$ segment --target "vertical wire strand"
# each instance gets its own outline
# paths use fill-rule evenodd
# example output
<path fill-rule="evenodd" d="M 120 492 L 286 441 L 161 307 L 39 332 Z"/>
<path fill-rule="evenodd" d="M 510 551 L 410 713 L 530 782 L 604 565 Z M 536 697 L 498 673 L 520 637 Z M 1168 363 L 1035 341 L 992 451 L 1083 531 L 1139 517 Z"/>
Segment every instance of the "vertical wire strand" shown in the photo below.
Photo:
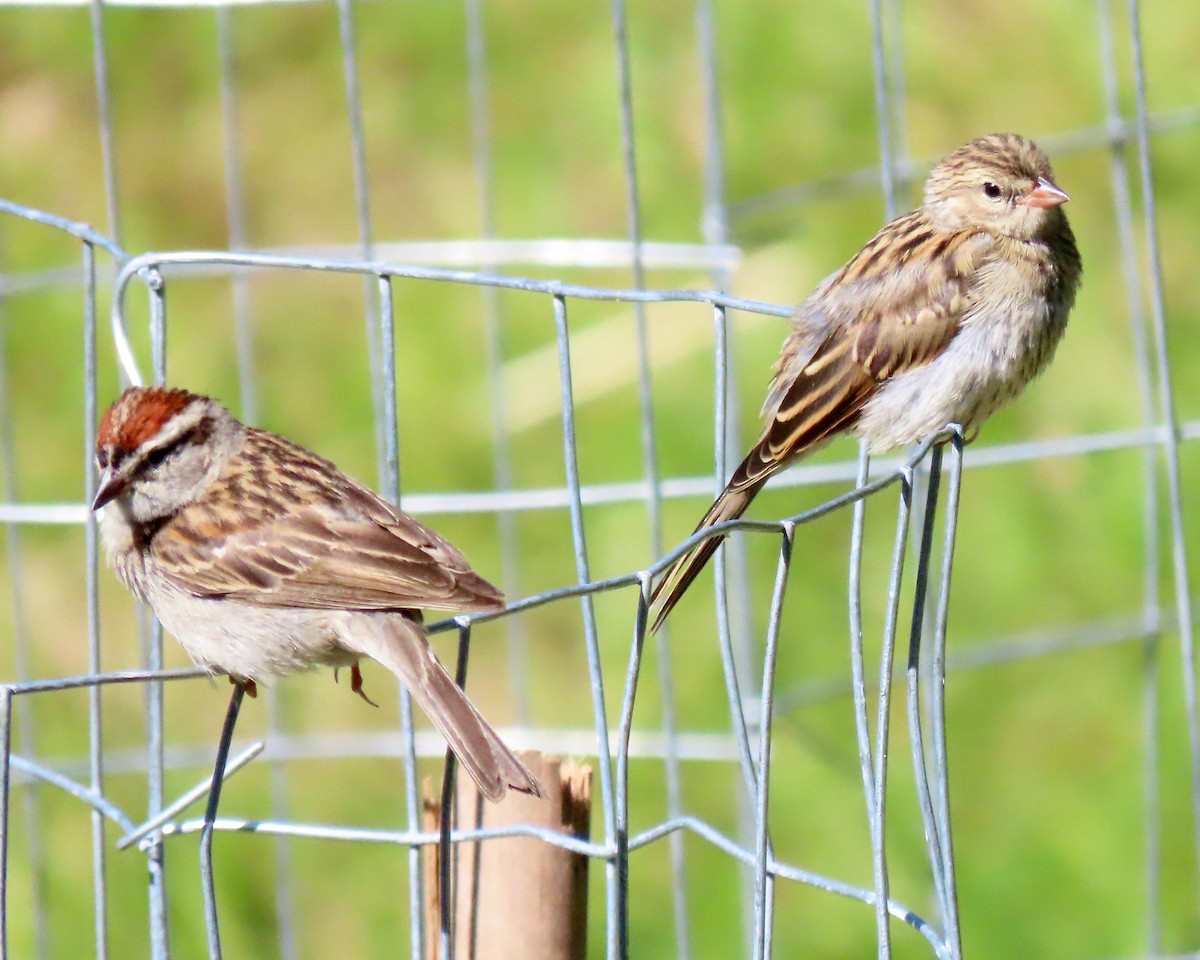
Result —
<path fill-rule="evenodd" d="M 41 786 L 35 782 L 28 782 L 21 791 L 21 810 L 26 836 L 26 857 L 29 864 L 31 912 L 34 931 L 34 956 L 45 958 L 48 946 L 48 932 L 45 906 L 46 898 L 46 864 L 39 821 L 41 817 Z M 7 523 L 4 528 L 9 585 L 14 675 L 17 680 L 30 679 L 30 651 L 32 643 L 25 600 L 27 589 L 24 574 L 23 539 L 18 523 Z M 13 407 L 7 372 L 5 301 L 0 296 L 0 502 L 16 504 L 20 494 L 17 476 L 17 459 L 12 418 Z M 27 697 L 16 702 L 14 715 L 15 737 L 21 751 L 31 757 L 37 756 L 37 724 L 33 705 Z"/>
<path fill-rule="evenodd" d="M 752 644 L 752 605 L 749 586 L 748 556 L 743 538 L 727 538 L 713 557 L 719 643 L 730 646 L 734 676 L 739 679 L 739 700 L 752 701 L 756 694 L 749 679 L 754 658 Z M 711 0 L 697 0 L 697 17 L 703 76 L 705 111 L 705 178 L 702 226 L 705 242 L 715 246 L 729 243 L 727 205 L 724 192 L 724 155 L 721 143 L 721 115 L 714 16 Z M 724 309 L 714 305 L 714 486 L 719 495 L 742 447 L 736 365 L 733 361 L 734 342 L 729 335 L 729 317 Z M 712 270 L 713 289 L 724 291 L 729 288 L 730 273 L 724 266 Z M 752 904 L 752 883 L 747 890 L 747 921 Z"/>
<path fill-rule="evenodd" d="M 738 835 L 747 846 L 754 841 L 754 794 L 756 778 L 745 707 L 757 698 L 751 679 L 753 623 L 748 554 L 743 537 L 726 538 L 713 557 L 717 635 L 734 737 L 738 750 L 745 790 L 737 792 Z M 704 102 L 704 193 L 701 228 L 705 243 L 721 246 L 729 241 L 729 221 L 725 189 L 725 166 L 715 13 L 712 0 L 697 0 L 696 17 Z M 714 487 L 719 494 L 742 446 L 737 378 L 728 316 L 724 308 L 714 307 Z M 754 874 L 748 868 L 742 872 L 742 923 L 748 945 L 753 936 Z M 716 290 L 727 290 L 731 279 L 725 267 L 713 270 L 712 283 Z"/>
<path fill-rule="evenodd" d="M 116 157 L 102 0 L 92 0 L 89 9 L 93 68 L 100 139 L 102 173 L 108 234 L 119 244 L 122 236 Z M 152 957 L 156 960 L 166 957 L 166 911 L 161 843 L 148 850 L 150 882 L 150 936 Z M 93 811 L 93 877 L 100 882 L 95 894 L 97 954 L 101 958 L 107 954 L 106 880 L 103 820 Z M 90 518 L 86 532 L 89 600 L 89 667 L 94 662 L 99 669 L 98 595 L 96 589 L 97 546 L 94 518 Z M 87 430 L 95 430 L 95 295 L 94 250 L 86 245 L 85 283 L 88 287 L 85 326 L 90 327 L 91 373 L 86 395 L 92 406 Z M 100 691 L 93 687 L 89 692 L 89 762 L 94 788 L 100 789 L 102 782 L 102 741 Z M 92 482 L 91 458 L 94 450 L 86 449 L 89 490 Z"/>
<path fill-rule="evenodd" d="M 629 907 L 628 898 L 629 876 L 629 755 L 635 703 L 646 633 L 650 585 L 649 577 L 642 575 L 639 581 L 639 594 L 630 653 L 626 673 L 617 733 L 618 748 L 615 759 L 616 786 L 615 790 L 616 808 L 614 813 L 616 842 L 615 859 L 618 889 L 622 895 L 618 897 L 616 925 L 619 938 L 618 951 L 620 957 L 630 957 L 629 940 Z M 672 878 L 678 884 L 683 878 Z"/>
<path fill-rule="evenodd" d="M 890 957 L 890 921 L 887 908 L 888 882 L 884 843 L 883 792 L 878 785 L 885 771 L 876 769 L 875 757 L 886 758 L 885 743 L 887 714 L 883 707 L 886 697 L 884 693 L 890 682 L 890 661 L 889 634 L 886 629 L 881 659 L 886 666 L 887 681 L 881 674 L 881 704 L 879 709 L 877 735 L 880 745 L 878 752 L 873 750 L 867 709 L 862 611 L 862 557 L 865 517 L 865 498 L 860 498 L 853 506 L 848 579 L 850 653 L 853 709 L 857 744 L 872 847 L 878 954 L 880 958 Z M 860 450 L 856 487 L 866 485 L 869 473 L 869 458 L 864 445 Z M 891 596 L 898 588 L 899 568 L 894 558 Z M 898 526 L 908 517 L 902 496 Z"/>
<path fill-rule="evenodd" d="M 898 207 L 900 196 L 905 195 L 911 180 L 911 165 L 909 161 L 907 110 L 907 84 L 901 0 L 883 0 L 884 8 L 880 14 L 880 30 L 884 44 L 883 57 L 886 68 L 886 89 L 885 100 L 890 105 L 889 130 L 891 147 L 890 156 L 893 172 L 893 181 Z"/>
<path fill-rule="evenodd" d="M 247 249 L 246 216 L 241 158 L 238 146 L 239 111 L 235 72 L 236 57 L 232 18 L 234 13 L 226 6 L 217 6 L 215 10 L 217 33 L 219 89 L 222 135 L 222 159 L 226 186 L 225 201 L 230 250 L 243 251 Z M 244 271 L 234 269 L 230 280 L 242 420 L 254 424 L 258 422 L 258 394 L 254 358 L 253 330 L 251 322 L 248 277 Z"/>
<path fill-rule="evenodd" d="M 713 558 L 717 631 L 735 735 L 738 740 L 746 789 L 741 791 L 735 781 L 739 836 L 745 845 L 753 841 L 753 764 L 742 705 L 753 696 L 749 684 L 750 638 L 751 628 L 748 556 L 743 538 L 726 539 Z M 704 189 L 701 228 L 703 241 L 714 246 L 729 243 L 729 221 L 725 190 L 725 168 L 716 25 L 712 0 L 696 0 L 696 19 L 704 110 Z M 714 308 L 714 481 L 718 494 L 733 464 L 729 451 L 741 448 L 736 372 L 733 362 L 728 317 L 724 309 Z M 753 870 L 742 869 L 742 924 L 748 947 L 753 931 L 754 892 Z M 714 268 L 711 279 L 714 290 L 728 290 L 730 278 L 726 267 Z M 732 634 L 734 622 L 743 640 L 735 651 Z M 669 635 L 659 632 L 660 644 L 666 645 Z M 680 957 L 689 955 L 681 948 Z M 730 599 L 735 607 L 731 616 Z"/>
<path fill-rule="evenodd" d="M 456 825 L 457 805 L 457 755 L 448 747 L 445 754 L 440 800 L 438 855 L 438 907 L 439 923 L 437 956 L 442 960 L 452 960 L 456 955 L 455 944 L 457 933 L 455 926 L 456 905 L 458 901 L 457 860 L 451 835 Z M 454 683 L 465 690 L 468 668 L 470 644 L 470 626 L 460 624 Z M 468 914 L 473 925 L 477 918 L 477 911 L 473 910 Z M 473 895 L 478 887 L 477 873 L 472 882 Z M 477 854 L 482 844 L 475 843 L 474 849 Z"/>
<path fill-rule="evenodd" d="M 885 52 L 885 42 L 881 0 L 869 0 L 869 10 L 872 41 L 871 45 L 877 130 L 879 137 L 881 182 L 885 201 L 886 220 L 891 221 L 897 215 L 896 185 L 894 171 L 894 150 L 892 140 L 892 109 L 890 97 L 890 80 Z"/>
<path fill-rule="evenodd" d="M 655 634 L 655 648 L 662 701 L 662 724 L 665 742 L 664 765 L 667 817 L 672 820 L 680 818 L 684 811 L 678 723 L 675 706 L 676 697 L 669 636 L 661 630 Z M 668 852 L 672 883 L 672 915 L 678 960 L 689 960 L 691 954 L 686 883 L 688 875 L 684 832 L 676 830 L 671 832 L 668 838 Z"/>
<path fill-rule="evenodd" d="M 235 682 L 217 748 L 213 774 L 211 779 L 203 826 L 200 837 L 199 853 L 206 937 L 209 960 L 222 960 L 223 954 L 221 942 L 212 855 L 214 827 L 228 764 L 228 756 L 246 687 L 243 682 Z"/>
<path fill-rule="evenodd" d="M 847 582 L 852 700 L 857 746 L 870 832 L 873 839 L 877 832 L 876 813 L 874 807 L 875 785 L 872 742 L 867 710 L 862 609 L 862 558 L 864 535 L 866 497 L 860 497 L 852 506 Z M 858 489 L 866 485 L 869 475 L 869 457 L 865 443 L 860 443 L 858 466 L 855 484 Z M 873 849 L 873 858 L 878 860 L 877 851 Z M 884 935 L 887 928 L 885 919 Z M 884 903 L 886 914 L 886 897 Z"/>
<path fill-rule="evenodd" d="M 724 245 L 728 239 L 728 217 L 725 199 L 725 171 L 715 18 L 712 0 L 697 0 L 695 15 L 700 76 L 704 107 L 704 178 L 700 232 L 705 244 Z M 727 411 L 732 373 L 729 367 L 728 316 L 723 308 L 714 308 L 714 478 L 719 486 L 725 474 L 728 442 L 738 440 L 730 435 Z M 726 635 L 722 648 L 728 644 L 729 620 L 727 585 L 727 563 L 732 549 L 728 541 L 718 551 L 713 564 L 718 631 Z M 669 735 L 667 772 L 668 814 L 677 818 L 683 811 L 676 742 Z M 685 884 L 680 884 L 681 890 L 675 901 L 675 928 L 678 958 L 687 960 L 691 957 L 690 935 Z M 686 878 L 685 847 L 683 833 L 672 834 L 672 871 Z M 743 883 L 743 930 L 750 937 L 753 896 L 752 883 Z M 656 636 L 659 663 L 670 663 L 669 634 L 661 630 Z M 713 270 L 709 280 L 716 291 L 729 289 L 728 271 L 723 267 Z M 660 680 L 666 690 L 670 684 L 672 703 L 675 695 L 670 673 L 663 673 Z M 749 797 L 735 786 L 737 798 Z M 750 872 L 744 869 L 741 875 L 749 880 Z"/>
<path fill-rule="evenodd" d="M 928 856 L 936 898 L 944 921 L 946 897 L 941 866 L 943 862 L 942 845 L 930 790 L 927 751 L 922 727 L 920 649 L 924 625 L 936 508 L 940 484 L 942 449 L 940 445 L 931 449 L 917 560 L 908 660 L 906 669 L 907 685 L 906 702 L 918 803 L 924 829 Z"/>
<path fill-rule="evenodd" d="M 753 767 L 743 705 L 754 698 L 750 677 L 752 623 L 749 566 L 746 542 L 740 537 L 725 541 L 717 551 L 713 563 L 718 638 L 735 736 L 739 741 L 746 791 L 737 791 L 737 833 L 745 845 L 753 841 Z M 704 198 L 701 233 L 708 244 L 723 245 L 729 241 L 729 220 L 725 189 L 725 161 L 722 138 L 723 123 L 718 68 L 718 48 L 713 0 L 697 0 L 697 25 L 704 96 L 705 130 Z M 736 370 L 726 313 L 722 310 L 715 318 L 714 332 L 715 486 L 719 494 L 742 444 Z M 742 924 L 748 947 L 752 939 L 754 916 L 754 878 L 752 870 L 742 870 Z M 727 290 L 731 279 L 724 266 L 713 271 L 712 282 L 715 289 Z"/>
<path fill-rule="evenodd" d="M 417 785 L 417 759 L 415 745 L 415 723 L 412 700 L 402 689 L 400 695 L 401 735 L 405 776 L 404 781 L 405 815 L 409 830 L 417 830 L 420 823 L 420 800 Z M 416 844 L 409 846 L 408 855 L 410 947 L 410 960 L 424 960 L 426 936 L 423 895 L 424 889 L 422 849 Z"/>
<path fill-rule="evenodd" d="M 457 902 L 457 890 L 454 882 L 457 874 L 454 863 L 455 849 L 452 839 L 457 808 L 456 790 L 457 758 L 452 749 L 447 749 L 443 768 L 438 841 L 438 902 L 437 906 L 439 923 L 435 956 L 440 960 L 452 960 L 455 955 L 455 906 Z"/>
<path fill-rule="evenodd" d="M 729 237 L 729 221 L 725 193 L 725 165 L 722 141 L 722 117 L 719 81 L 716 30 L 712 0 L 696 0 L 696 29 L 704 107 L 704 189 L 701 222 L 701 234 L 705 243 L 716 246 L 727 244 Z M 728 272 L 725 267 L 715 268 L 713 278 L 715 289 L 726 290 L 728 283 Z"/>
<path fill-rule="evenodd" d="M 366 303 L 366 333 L 375 418 L 378 471 L 386 497 L 399 506 L 400 488 L 394 326 L 391 285 L 388 277 L 380 276 L 374 284 L 369 276 L 364 277 L 364 296 Z M 337 0 L 338 22 L 348 120 L 350 125 L 356 211 L 362 259 L 374 260 L 374 245 L 353 0 Z M 405 807 L 410 830 L 420 829 L 420 803 L 416 764 L 415 727 L 411 695 L 399 684 L 401 733 L 405 746 Z M 409 879 L 411 948 L 413 960 L 421 960 L 424 954 L 425 932 L 423 901 L 424 880 L 421 848 L 415 845 L 409 849 Z"/>
<path fill-rule="evenodd" d="M 636 128 L 633 103 L 633 85 L 627 12 L 625 0 L 612 0 L 613 35 L 616 52 L 623 165 L 626 188 L 627 221 L 634 289 L 645 289 L 641 200 L 636 150 Z M 653 417 L 653 392 L 645 304 L 633 303 L 638 387 L 640 436 L 642 452 L 642 475 L 646 485 L 650 551 L 653 558 L 661 555 L 663 546 L 661 477 L 659 472 L 657 440 Z M 669 817 L 676 817 L 682 813 L 682 806 L 672 663 L 666 635 L 656 640 L 662 727 L 666 741 L 665 774 Z M 674 830 L 668 840 L 672 888 L 673 920 L 679 957 L 689 956 L 686 912 L 684 835 Z M 622 956 L 628 952 L 628 908 L 622 903 L 624 938 Z M 624 902 L 628 896 L 627 850 L 623 875 L 619 887 Z M 617 799 L 623 810 L 629 805 L 625 784 L 618 786 Z M 637 664 L 631 663 L 630 669 L 640 669 L 641 641 L 637 645 Z M 618 776 L 629 759 L 618 757 Z"/>
<path fill-rule="evenodd" d="M 84 304 L 84 449 L 83 466 L 85 501 L 89 506 L 95 497 L 97 480 L 94 467 L 94 455 L 98 414 L 97 355 L 97 302 L 95 248 L 85 241 L 83 248 Z M 97 524 L 95 514 L 89 510 L 85 524 L 85 579 L 88 645 L 88 671 L 95 676 L 102 668 L 100 638 L 99 597 L 99 555 Z M 97 960 L 106 960 L 108 953 L 107 880 L 107 854 L 104 817 L 98 809 L 92 809 L 91 814 L 94 927 Z M 104 794 L 102 690 L 97 684 L 88 687 L 89 785 L 98 797 Z"/>
<path fill-rule="evenodd" d="M 351 137 L 351 153 L 360 254 L 364 261 L 374 260 L 374 239 L 369 189 L 360 77 L 358 62 L 353 0 L 337 0 L 339 38 L 342 52 L 342 62 L 347 114 Z M 364 276 L 364 290 L 366 329 L 374 406 L 377 411 L 383 408 L 388 387 L 381 365 L 382 346 L 375 320 L 379 307 L 376 297 L 377 287 L 368 276 Z M 376 439 L 378 472 L 382 474 L 386 469 L 385 462 L 387 442 L 382 422 L 376 416 Z"/>
<path fill-rule="evenodd" d="M 887 908 L 889 885 L 885 845 L 885 804 L 887 708 L 894 640 L 895 620 L 885 629 L 884 646 L 881 656 L 881 685 L 877 732 L 878 747 L 873 751 L 867 710 L 861 603 L 861 567 L 865 527 L 866 497 L 854 503 L 851 536 L 850 593 L 851 635 L 855 717 L 872 849 L 872 869 L 875 893 L 877 953 L 881 959 L 891 956 L 890 919 Z M 894 126 L 900 126 L 904 107 L 903 94 L 895 95 L 893 81 L 903 82 L 903 71 L 895 51 L 903 45 L 896 40 L 898 13 L 894 4 L 889 4 L 887 24 L 881 0 L 869 0 L 873 84 L 880 165 L 880 186 L 884 201 L 885 222 L 893 220 L 899 211 Z M 857 486 L 862 487 L 868 480 L 870 458 L 866 442 L 860 442 Z M 888 603 L 895 602 L 904 551 L 893 557 L 893 578 Z M 901 496 L 897 526 L 908 529 L 907 501 Z"/>
<path fill-rule="evenodd" d="M 754 841 L 754 801 L 757 779 L 750 726 L 747 717 L 747 704 L 755 702 L 748 692 L 749 671 L 742 667 L 732 639 L 731 619 L 729 612 L 725 557 L 731 544 L 738 543 L 738 538 L 726 540 L 716 552 L 717 565 L 714 582 L 717 611 L 717 639 L 727 703 L 744 789 L 738 792 L 738 834 L 748 845 Z M 726 421 L 729 415 L 726 401 L 732 394 L 728 350 L 729 342 L 727 313 L 723 307 L 714 305 L 714 346 L 715 368 L 714 397 L 716 409 L 714 418 L 715 486 L 718 495 L 723 487 L 728 433 Z M 746 881 L 743 886 L 743 925 L 749 942 L 753 943 L 755 882 L 753 869 L 742 871 Z"/>
<path fill-rule="evenodd" d="M 237 63 L 232 9 L 219 5 L 215 10 L 217 34 L 219 87 L 223 149 L 222 154 L 226 186 L 225 200 L 230 250 L 237 251 L 247 250 L 246 215 L 241 157 L 239 150 L 239 104 L 235 72 Z M 230 285 L 241 414 L 245 422 L 256 425 L 260 419 L 249 281 L 246 271 L 234 270 L 230 278 Z M 294 960 L 299 954 L 293 881 L 292 845 L 288 838 L 280 836 L 272 840 L 275 871 L 274 900 L 280 960 Z M 287 821 L 289 787 L 284 763 L 269 758 L 267 768 L 271 815 L 275 821 Z M 275 738 L 284 735 L 283 707 L 285 694 L 281 688 L 265 701 L 268 736 Z"/>
<path fill-rule="evenodd" d="M 165 802 L 164 688 L 162 681 L 149 681 L 144 689 L 147 731 L 147 794 L 148 818 L 156 816 Z M 147 847 L 150 908 L 149 912 L 152 960 L 167 960 L 169 953 L 169 925 L 165 849 L 161 834 L 157 834 Z M 153 384 L 162 385 L 166 379 L 166 345 L 167 341 L 166 288 L 160 273 L 152 272 L 146 278 L 149 297 Z M 145 662 L 148 670 L 159 671 L 163 669 L 163 633 L 161 625 L 145 605 L 139 603 L 139 619 L 145 630 Z"/>
<path fill-rule="evenodd" d="M 644 290 L 646 281 L 642 247 L 641 202 L 636 154 L 636 143 L 626 4 L 623 0 L 613 0 L 612 15 L 617 61 L 623 164 L 626 187 L 627 222 L 631 248 L 631 267 L 634 290 Z M 650 548 L 655 557 L 661 553 L 662 540 L 661 523 L 661 486 L 658 471 L 656 438 L 653 421 L 653 398 L 650 369 L 648 335 L 644 304 L 639 301 L 633 304 L 637 361 L 640 435 L 642 451 L 643 475 L 648 490 L 647 511 L 650 528 Z"/>
<path fill-rule="evenodd" d="M 398 507 L 402 490 L 399 435 L 394 307 L 394 297 L 390 277 L 380 274 L 376 280 L 379 309 L 379 337 L 381 349 L 381 374 L 387 387 L 377 414 L 384 423 L 383 471 L 380 476 L 381 488 L 386 499 Z"/>
<path fill-rule="evenodd" d="M 875 883 L 877 951 L 880 958 L 890 957 L 890 922 L 887 910 L 887 882 L 886 855 L 881 846 L 885 833 L 882 806 L 876 802 L 878 795 L 866 699 L 862 611 L 862 559 L 867 500 L 864 496 L 853 504 L 850 544 L 849 599 L 851 655 L 855 723 L 872 846 L 873 878 Z M 876 68 L 877 109 L 880 113 L 881 178 L 887 220 L 892 219 L 895 211 L 895 194 L 886 111 L 888 104 L 883 72 L 884 65 L 881 34 L 878 22 L 878 3 L 872 3 L 874 37 L 878 45 Z M 870 455 L 866 441 L 859 441 L 856 486 L 861 488 L 869 481 Z"/>
<path fill-rule="evenodd" d="M 486 37 L 482 0 L 465 0 L 468 77 L 473 164 L 479 192 L 480 236 L 485 241 L 495 238 L 494 207 L 494 172 L 492 160 L 492 132 Z M 499 292 L 496 287 L 485 285 L 479 288 L 483 304 L 485 357 L 492 437 L 492 460 L 494 488 L 499 491 L 513 490 L 514 476 L 508 421 L 508 408 L 503 363 L 502 317 Z M 508 680 L 515 696 L 518 722 L 526 726 L 530 720 L 530 682 L 529 638 L 525 618 L 511 617 L 504 620 L 508 666 Z M 501 583 L 506 596 L 518 596 L 520 592 L 520 558 L 517 546 L 517 514 L 510 510 L 500 509 L 495 512 L 500 551 Z"/>
<path fill-rule="evenodd" d="M 944 534 L 942 550 L 942 564 L 931 654 L 930 726 L 935 781 L 933 797 L 940 841 L 942 887 L 945 903 L 944 910 L 945 936 L 953 958 L 961 958 L 962 950 L 959 923 L 949 795 L 949 766 L 947 744 L 945 694 L 947 632 L 952 568 L 956 539 L 965 440 L 961 430 L 956 428 L 949 445 L 951 452 L 944 509 Z"/>
<path fill-rule="evenodd" d="M 380 344 L 380 374 L 387 388 L 380 398 L 381 406 L 376 409 L 376 419 L 382 421 L 384 446 L 382 451 L 380 485 L 382 496 L 399 507 L 402 488 L 396 384 L 396 351 L 393 294 L 390 278 L 381 274 L 376 280 L 376 299 L 379 304 L 378 340 Z M 405 773 L 405 807 L 408 829 L 416 833 L 422 828 L 421 807 L 412 698 L 402 684 L 398 683 Z M 413 844 L 409 848 L 408 862 L 411 960 L 424 960 L 426 936 L 425 924 L 423 855 L 420 845 Z"/>
<path fill-rule="evenodd" d="M 871 802 L 874 819 L 872 840 L 878 955 L 883 960 L 891 955 L 889 898 L 890 884 L 886 852 L 886 808 L 892 685 L 901 593 L 908 541 L 913 491 L 911 470 L 902 478 L 880 660 L 873 785 L 874 793 Z"/>
<path fill-rule="evenodd" d="M 93 69 L 96 87 L 98 124 L 100 131 L 102 174 L 104 185 L 108 234 L 119 244 L 121 237 L 120 210 L 117 177 L 117 163 L 115 151 L 110 86 L 104 23 L 103 0 L 91 0 L 89 9 L 91 26 Z"/>
<path fill-rule="evenodd" d="M 794 524 L 785 521 L 769 615 L 760 700 L 757 776 L 755 795 L 755 879 L 753 960 L 768 960 L 771 954 L 774 877 L 770 867 L 773 856 L 771 852 L 769 820 L 770 757 L 772 740 L 771 726 L 774 695 L 774 685 L 783 603 L 791 561 L 795 529 Z"/>
<path fill-rule="evenodd" d="M 1162 634 L 1159 557 L 1161 546 L 1158 460 L 1155 448 L 1148 444 L 1143 451 L 1143 528 L 1145 563 L 1143 587 L 1143 687 L 1144 784 L 1146 921 L 1147 952 L 1152 956 L 1161 952 L 1161 905 L 1160 800 L 1158 790 L 1159 674 Z M 1127 295 L 1134 351 L 1134 363 L 1144 426 L 1148 431 L 1156 425 L 1153 379 L 1134 232 L 1129 168 L 1125 152 L 1126 145 L 1125 122 L 1121 109 L 1117 78 L 1116 51 L 1110 0 L 1097 0 L 1101 69 L 1103 77 L 1109 137 L 1110 166 L 1120 249 L 1120 259 Z"/>
<path fill-rule="evenodd" d="M 1198 709 L 1195 647 L 1190 592 L 1190 578 L 1183 515 L 1183 498 L 1180 461 L 1180 432 L 1175 407 L 1167 340 L 1163 277 L 1149 141 L 1146 77 L 1141 29 L 1140 0 L 1130 0 L 1128 7 L 1136 112 L 1136 136 L 1140 173 L 1149 279 L 1152 328 L 1161 421 L 1166 430 L 1163 445 L 1171 534 L 1171 557 L 1182 664 L 1189 751 L 1191 796 L 1195 850 L 1200 858 L 1200 713 Z"/>
<path fill-rule="evenodd" d="M 0 960 L 8 960 L 8 888 L 11 782 L 11 731 L 13 693 L 11 687 L 1 686 L 0 691 Z"/>
<path fill-rule="evenodd" d="M 556 294 L 553 299 L 557 349 L 559 363 L 564 459 L 577 578 L 581 585 L 591 581 L 583 515 L 574 412 L 574 396 L 571 369 L 568 312 L 565 298 Z M 589 677 L 592 696 L 606 845 L 612 848 L 616 842 L 616 809 L 599 643 L 592 597 L 590 593 L 580 596 Z M 617 926 L 619 898 L 617 868 L 614 858 L 606 860 L 606 956 L 611 960 L 627 960 L 619 953 L 622 935 Z"/>

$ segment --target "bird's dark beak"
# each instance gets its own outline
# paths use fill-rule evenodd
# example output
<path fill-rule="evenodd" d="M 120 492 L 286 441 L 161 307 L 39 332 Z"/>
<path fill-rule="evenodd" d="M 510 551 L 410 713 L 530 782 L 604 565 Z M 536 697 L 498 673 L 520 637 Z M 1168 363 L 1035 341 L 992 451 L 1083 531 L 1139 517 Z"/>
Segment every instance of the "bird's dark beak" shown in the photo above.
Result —
<path fill-rule="evenodd" d="M 129 482 L 124 476 L 116 473 L 110 467 L 104 470 L 100 478 L 99 485 L 91 506 L 91 510 L 95 511 L 100 509 L 120 495 Z"/>
<path fill-rule="evenodd" d="M 1043 177 L 1039 177 L 1035 188 L 1016 201 L 1017 203 L 1040 209 L 1047 209 L 1059 206 L 1070 199 L 1068 195 L 1049 180 Z"/>

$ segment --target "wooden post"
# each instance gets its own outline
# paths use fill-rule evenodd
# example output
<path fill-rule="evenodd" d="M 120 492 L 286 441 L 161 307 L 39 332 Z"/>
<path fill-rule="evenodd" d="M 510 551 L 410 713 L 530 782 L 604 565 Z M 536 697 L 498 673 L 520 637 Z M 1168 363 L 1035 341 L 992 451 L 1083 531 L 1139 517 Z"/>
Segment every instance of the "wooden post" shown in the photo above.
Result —
<path fill-rule="evenodd" d="M 508 837 L 454 846 L 451 886 L 454 892 L 452 955 L 440 957 L 441 931 L 440 847 L 435 847 L 425 855 L 425 895 L 429 960 L 585 960 L 586 948 L 588 858 L 532 837 Z M 532 751 L 523 751 L 518 755 L 543 786 L 547 796 L 539 799 L 511 791 L 500 804 L 485 803 L 468 776 L 457 777 L 457 829 L 496 828 L 525 823 L 585 839 L 589 836 L 591 768 Z M 441 808 L 427 780 L 425 790 L 425 821 L 427 830 L 439 831 Z"/>

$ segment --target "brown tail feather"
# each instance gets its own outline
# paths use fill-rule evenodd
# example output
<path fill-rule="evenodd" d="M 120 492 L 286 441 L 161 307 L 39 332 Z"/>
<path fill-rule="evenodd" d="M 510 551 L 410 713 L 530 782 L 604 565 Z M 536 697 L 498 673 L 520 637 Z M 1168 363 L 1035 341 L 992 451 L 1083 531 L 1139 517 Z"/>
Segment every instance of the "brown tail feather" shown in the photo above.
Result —
<path fill-rule="evenodd" d="M 787 464 L 819 448 L 831 438 L 853 424 L 876 385 L 860 367 L 850 367 L 851 379 L 832 395 L 836 400 L 814 408 L 810 394 L 813 388 L 812 376 L 796 377 L 778 402 L 776 413 L 757 443 L 734 472 L 726 487 L 697 526 L 696 532 L 709 526 L 740 517 L 769 478 Z M 682 595 L 712 556 L 723 537 L 714 537 L 704 541 L 678 560 L 655 587 L 650 598 L 649 619 L 651 632 L 656 631 Z"/>
<path fill-rule="evenodd" d="M 651 595 L 648 615 L 651 632 L 655 632 L 696 577 L 701 572 L 724 538 L 723 536 L 714 536 L 702 542 L 677 560 L 656 585 Z M 695 532 L 741 516 L 767 479 L 768 474 L 748 485 L 737 485 L 743 472 L 740 468 L 725 489 L 715 501 L 697 526 Z"/>
<path fill-rule="evenodd" d="M 507 788 L 543 797 L 541 785 L 481 715 L 437 658 L 418 623 L 395 613 L 363 613 L 352 638 L 344 637 L 342 642 L 358 641 L 360 651 L 381 663 L 397 676 L 442 734 L 459 760 L 487 799 L 495 802 L 504 798 Z"/>

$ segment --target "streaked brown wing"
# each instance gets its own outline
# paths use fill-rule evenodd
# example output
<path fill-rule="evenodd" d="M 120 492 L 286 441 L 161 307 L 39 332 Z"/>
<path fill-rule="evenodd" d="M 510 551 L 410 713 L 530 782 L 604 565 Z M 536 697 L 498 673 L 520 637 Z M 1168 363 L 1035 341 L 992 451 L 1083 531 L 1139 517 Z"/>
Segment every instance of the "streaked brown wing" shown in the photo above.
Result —
<path fill-rule="evenodd" d="M 842 339 L 824 345 L 782 392 L 775 414 L 766 426 L 762 435 L 735 472 L 729 483 L 731 489 L 739 490 L 758 487 L 786 463 L 817 446 L 851 424 L 879 384 L 852 357 L 852 340 Z"/>
<path fill-rule="evenodd" d="M 223 475 L 224 484 L 160 529 L 150 543 L 154 558 L 170 581 L 196 596 L 229 598 L 257 606 L 320 609 L 383 609 L 424 608 L 466 611 L 498 609 L 503 603 L 501 592 L 471 570 L 462 553 L 427 527 L 398 510 L 343 474 L 323 472 L 337 469 L 299 447 L 260 431 L 251 431 L 246 450 L 237 456 Z M 261 467 L 269 456 L 281 475 L 286 473 L 294 507 L 280 516 L 279 503 L 248 493 L 273 475 Z"/>

